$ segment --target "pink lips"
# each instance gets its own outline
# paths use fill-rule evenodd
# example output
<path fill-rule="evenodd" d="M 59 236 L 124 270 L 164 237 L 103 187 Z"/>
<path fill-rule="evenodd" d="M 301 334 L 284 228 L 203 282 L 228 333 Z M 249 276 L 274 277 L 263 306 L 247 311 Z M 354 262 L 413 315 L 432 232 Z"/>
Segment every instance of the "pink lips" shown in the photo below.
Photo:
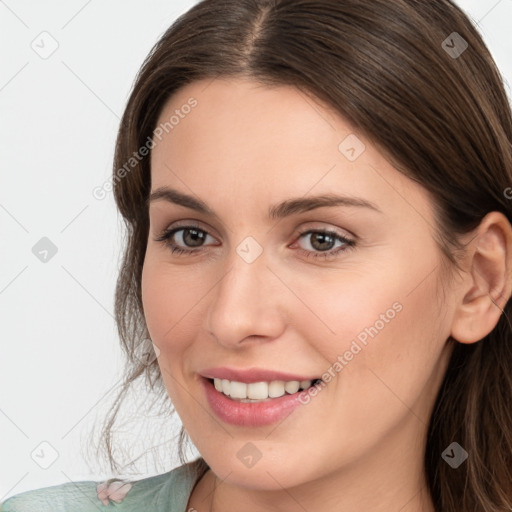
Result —
<path fill-rule="evenodd" d="M 202 377 L 201 381 L 205 390 L 208 403 L 215 414 L 222 420 L 230 424 L 247 427 L 252 426 L 256 427 L 271 424 L 283 419 L 301 404 L 298 398 L 299 393 L 296 393 L 256 403 L 249 403 L 236 401 L 231 399 L 215 389 L 212 381 Z"/>
<path fill-rule="evenodd" d="M 300 394 L 308 391 L 302 391 L 291 394 L 286 394 L 278 398 L 272 398 L 259 402 L 244 402 L 233 400 L 215 389 L 212 379 L 215 378 L 247 383 L 258 382 L 270 382 L 275 380 L 296 381 L 314 380 L 318 377 L 313 377 L 260 369 L 239 370 L 225 367 L 204 369 L 200 372 L 202 385 L 205 391 L 207 400 L 212 410 L 221 420 L 234 425 L 249 427 L 255 427 L 272 424 L 285 418 L 304 402 L 299 401 Z"/>

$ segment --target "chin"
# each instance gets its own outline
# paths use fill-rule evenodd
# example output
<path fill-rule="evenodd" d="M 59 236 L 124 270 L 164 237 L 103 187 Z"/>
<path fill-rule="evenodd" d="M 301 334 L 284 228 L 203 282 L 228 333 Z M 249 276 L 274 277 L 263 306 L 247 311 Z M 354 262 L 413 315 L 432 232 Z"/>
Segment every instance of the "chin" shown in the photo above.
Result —
<path fill-rule="evenodd" d="M 249 489 L 260 491 L 282 491 L 283 488 L 291 488 L 305 483 L 316 478 L 312 473 L 311 468 L 307 472 L 303 464 L 298 464 L 293 460 L 276 460 L 275 456 L 264 460 L 264 456 L 252 465 L 246 465 L 238 459 L 235 452 L 231 457 L 226 457 L 226 453 L 221 453 L 211 458 L 205 459 L 214 473 L 221 479 L 232 485 L 240 486 Z M 283 453 L 284 458 L 288 457 Z"/>

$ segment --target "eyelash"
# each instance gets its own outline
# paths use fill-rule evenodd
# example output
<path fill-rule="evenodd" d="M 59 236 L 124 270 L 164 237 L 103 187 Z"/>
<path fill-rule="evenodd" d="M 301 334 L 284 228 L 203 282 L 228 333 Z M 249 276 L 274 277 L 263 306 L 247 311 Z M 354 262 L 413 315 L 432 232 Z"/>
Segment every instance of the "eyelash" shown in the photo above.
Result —
<path fill-rule="evenodd" d="M 330 258 L 337 257 L 338 253 L 347 252 L 355 247 L 356 242 L 341 235 L 331 230 L 310 229 L 299 232 L 299 239 L 303 236 L 309 234 L 317 234 L 328 235 L 345 244 L 345 247 L 334 249 L 328 251 L 318 252 L 302 249 L 298 250 L 307 257 L 330 259 Z M 186 225 L 177 227 L 164 231 L 155 241 L 163 243 L 171 249 L 171 253 L 178 255 L 189 255 L 203 251 L 201 249 L 184 249 L 171 241 L 174 234 L 182 230 L 193 229 L 197 230 L 209 236 L 208 232 L 195 225 Z"/>

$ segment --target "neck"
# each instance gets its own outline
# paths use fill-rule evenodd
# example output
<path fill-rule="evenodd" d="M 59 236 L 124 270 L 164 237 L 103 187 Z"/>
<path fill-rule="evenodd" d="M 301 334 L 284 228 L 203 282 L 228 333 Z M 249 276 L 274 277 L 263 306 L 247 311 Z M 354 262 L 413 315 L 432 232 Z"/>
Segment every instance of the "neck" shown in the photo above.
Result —
<path fill-rule="evenodd" d="M 299 510 L 321 510 L 325 512 L 359 512 L 363 510 L 372 510 L 372 512 L 388 512 L 392 511 L 409 512 L 436 512 L 435 510 L 424 479 L 398 482 L 392 489 L 383 480 L 379 482 L 365 476 L 366 481 L 362 480 L 342 483 L 342 478 L 332 475 L 332 477 L 310 482 L 306 485 L 275 491 L 265 491 L 243 488 L 212 477 L 210 508 L 210 512 L 242 511 L 247 512 L 295 512 Z M 244 504 L 239 508 L 233 505 L 237 503 Z"/>

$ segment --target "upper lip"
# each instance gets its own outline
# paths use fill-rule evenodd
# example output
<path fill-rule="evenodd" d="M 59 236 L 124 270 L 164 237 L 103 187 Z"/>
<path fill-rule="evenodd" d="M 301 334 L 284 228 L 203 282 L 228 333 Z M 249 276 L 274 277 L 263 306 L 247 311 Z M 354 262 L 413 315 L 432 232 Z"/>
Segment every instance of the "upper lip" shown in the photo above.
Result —
<path fill-rule="evenodd" d="M 320 377 L 314 377 L 295 374 L 259 368 L 239 369 L 227 367 L 217 367 L 213 368 L 208 368 L 200 371 L 199 373 L 202 377 L 224 379 L 245 383 L 263 382 L 279 381 L 304 381 L 317 379 Z"/>

